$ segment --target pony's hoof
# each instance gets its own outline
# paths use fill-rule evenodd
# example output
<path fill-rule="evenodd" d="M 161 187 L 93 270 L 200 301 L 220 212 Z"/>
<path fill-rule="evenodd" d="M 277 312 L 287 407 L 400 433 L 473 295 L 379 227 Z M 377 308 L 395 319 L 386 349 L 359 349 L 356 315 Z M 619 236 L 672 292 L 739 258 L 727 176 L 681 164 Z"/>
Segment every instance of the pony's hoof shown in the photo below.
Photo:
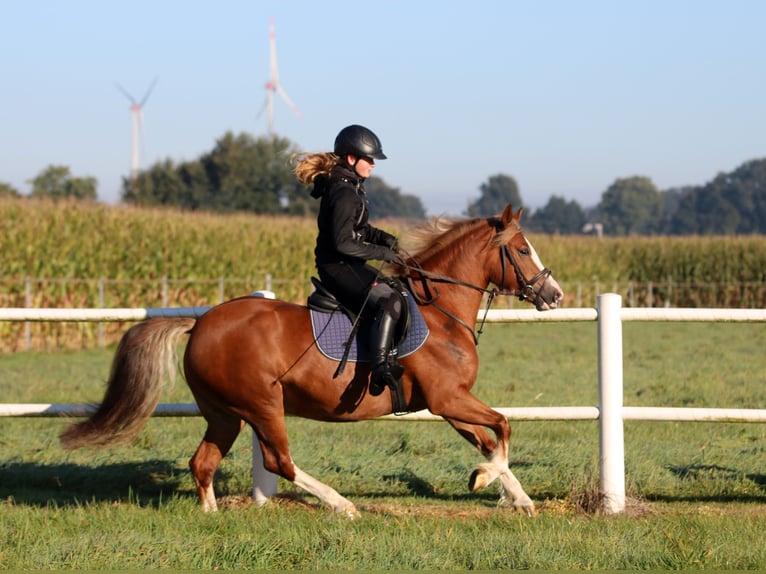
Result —
<path fill-rule="evenodd" d="M 519 504 L 514 506 L 517 512 L 528 515 L 527 517 L 531 518 L 536 516 L 536 511 L 533 503 L 529 503 Z"/>
<path fill-rule="evenodd" d="M 482 469 L 478 468 L 473 471 L 470 477 L 468 485 L 470 491 L 474 492 L 484 487 L 489 483 L 486 471 Z"/>
<path fill-rule="evenodd" d="M 341 515 L 350 520 L 355 520 L 360 518 L 361 514 L 357 510 L 353 504 L 337 512 L 337 514 Z"/>
<path fill-rule="evenodd" d="M 218 508 L 217 501 L 214 499 L 205 498 L 205 499 L 201 501 L 201 508 L 204 513 L 214 513 L 218 512 Z"/>

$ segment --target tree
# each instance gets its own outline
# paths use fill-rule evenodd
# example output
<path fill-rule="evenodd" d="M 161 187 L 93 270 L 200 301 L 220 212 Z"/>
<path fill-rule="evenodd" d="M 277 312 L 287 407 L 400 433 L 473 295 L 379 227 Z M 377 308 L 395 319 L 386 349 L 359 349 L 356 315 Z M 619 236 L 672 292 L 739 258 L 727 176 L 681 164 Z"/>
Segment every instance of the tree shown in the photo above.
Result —
<path fill-rule="evenodd" d="M 657 222 L 657 232 L 661 234 L 667 234 L 672 233 L 673 220 L 677 215 L 682 199 L 696 188 L 692 186 L 682 186 L 684 187 L 671 188 L 660 192 L 660 215 Z"/>
<path fill-rule="evenodd" d="M 481 184 L 480 188 L 481 196 L 474 202 L 468 205 L 466 213 L 469 217 L 488 217 L 501 213 L 509 203 L 513 204 L 514 208 L 519 208 L 523 205 L 517 183 L 513 177 L 502 174 L 498 174 L 490 177 L 486 183 Z"/>
<path fill-rule="evenodd" d="M 766 159 L 747 161 L 730 173 L 720 173 L 710 182 L 703 186 L 691 189 L 681 197 L 678 208 L 670 223 L 670 232 L 676 234 L 723 234 L 766 233 Z"/>
<path fill-rule="evenodd" d="M 127 203 L 141 206 L 176 205 L 182 204 L 182 198 L 185 186 L 177 168 L 170 159 L 156 162 L 151 168 L 139 172 L 134 179 L 123 178 L 123 188 L 122 199 Z"/>
<path fill-rule="evenodd" d="M 31 197 L 59 199 L 70 198 L 85 200 L 97 200 L 97 180 L 92 177 L 79 178 L 71 176 L 69 167 L 63 166 L 50 165 L 44 169 L 33 179 L 28 182 L 32 184 Z"/>
<path fill-rule="evenodd" d="M 635 176 L 616 180 L 602 195 L 602 199 L 598 206 L 605 234 L 614 235 L 648 234 L 656 231 L 661 207 L 661 200 L 660 195 L 654 184 L 648 177 Z"/>
<path fill-rule="evenodd" d="M 14 188 L 11 184 L 4 182 L 0 182 L 0 198 L 7 197 L 19 197 L 19 193 L 18 190 Z"/>
<path fill-rule="evenodd" d="M 123 178 L 122 200 L 128 203 L 143 205 L 171 205 L 194 210 L 203 209 L 224 212 L 237 210 L 265 214 L 311 215 L 317 212 L 319 205 L 304 186 L 298 183 L 290 161 L 297 149 L 288 139 L 276 137 L 262 137 L 255 140 L 251 135 L 228 132 L 216 142 L 213 149 L 196 160 L 175 166 L 170 159 L 154 164 L 147 170 L 140 172 L 134 181 Z M 409 217 L 425 217 L 425 211 L 417 198 L 401 195 L 398 189 L 391 188 L 371 177 L 367 184 L 368 190 L 375 189 L 370 195 L 376 217 L 396 216 Z"/>
<path fill-rule="evenodd" d="M 400 189 L 388 186 L 380 177 L 373 176 L 365 181 L 365 188 L 369 202 L 372 216 L 376 218 L 396 217 L 422 219 L 426 218 L 426 210 L 418 197 L 401 194 Z"/>
<path fill-rule="evenodd" d="M 562 197 L 552 195 L 545 207 L 535 211 L 525 226 L 532 230 L 548 233 L 554 233 L 567 234 L 580 233 L 586 220 L 583 210 L 577 202 L 573 200 L 568 202 Z"/>
<path fill-rule="evenodd" d="M 155 164 L 148 170 L 139 174 L 134 182 L 123 179 L 123 201 L 145 205 L 171 205 L 191 209 L 207 209 L 221 212 L 242 210 L 268 214 L 286 213 L 303 213 L 310 209 L 308 202 L 301 198 L 302 187 L 296 181 L 289 164 L 290 157 L 296 150 L 287 139 L 266 137 L 256 139 L 245 133 L 236 135 L 228 131 L 216 143 L 213 149 L 196 160 L 176 166 L 169 160 Z"/>
<path fill-rule="evenodd" d="M 213 193 L 212 207 L 219 211 L 242 210 L 273 214 L 284 212 L 289 202 L 291 187 L 297 189 L 299 186 L 290 168 L 289 161 L 291 155 L 296 151 L 288 139 L 273 137 L 263 137 L 255 140 L 248 134 L 234 135 L 230 131 L 218 140 L 214 149 L 200 159 L 208 175 Z"/>

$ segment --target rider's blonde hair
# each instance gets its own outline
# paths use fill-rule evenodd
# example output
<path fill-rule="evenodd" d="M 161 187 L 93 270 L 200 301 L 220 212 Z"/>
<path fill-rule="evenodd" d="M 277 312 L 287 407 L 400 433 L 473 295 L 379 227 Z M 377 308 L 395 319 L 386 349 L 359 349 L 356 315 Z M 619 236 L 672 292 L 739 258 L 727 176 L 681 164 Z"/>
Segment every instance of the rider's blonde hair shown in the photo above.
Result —
<path fill-rule="evenodd" d="M 296 164 L 294 169 L 298 182 L 304 185 L 309 185 L 313 183 L 315 178 L 321 174 L 329 174 L 332 169 L 340 160 L 340 157 L 330 152 L 323 152 L 319 153 L 311 152 L 294 153 L 291 159 Z"/>

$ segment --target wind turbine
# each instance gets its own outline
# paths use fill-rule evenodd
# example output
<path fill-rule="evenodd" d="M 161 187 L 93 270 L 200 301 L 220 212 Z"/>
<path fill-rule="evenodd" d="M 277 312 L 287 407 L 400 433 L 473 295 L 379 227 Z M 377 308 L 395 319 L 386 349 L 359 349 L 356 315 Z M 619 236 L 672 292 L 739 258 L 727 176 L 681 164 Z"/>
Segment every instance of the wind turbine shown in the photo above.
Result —
<path fill-rule="evenodd" d="M 118 82 L 115 86 L 128 98 L 131 103 L 129 109 L 131 113 L 131 181 L 135 180 L 139 170 L 139 149 L 143 139 L 143 108 L 148 98 L 157 82 L 158 78 L 156 76 L 142 99 L 138 101 L 124 88 Z"/>
<path fill-rule="evenodd" d="M 288 105 L 295 114 L 298 119 L 302 119 L 302 115 L 285 91 L 279 81 L 277 62 L 275 33 L 274 28 L 274 21 L 270 18 L 269 25 L 270 65 L 270 80 L 263 85 L 267 91 L 266 99 L 259 113 L 258 118 L 266 109 L 268 114 L 268 131 L 269 135 L 273 135 L 273 125 L 274 93 L 278 94 Z"/>

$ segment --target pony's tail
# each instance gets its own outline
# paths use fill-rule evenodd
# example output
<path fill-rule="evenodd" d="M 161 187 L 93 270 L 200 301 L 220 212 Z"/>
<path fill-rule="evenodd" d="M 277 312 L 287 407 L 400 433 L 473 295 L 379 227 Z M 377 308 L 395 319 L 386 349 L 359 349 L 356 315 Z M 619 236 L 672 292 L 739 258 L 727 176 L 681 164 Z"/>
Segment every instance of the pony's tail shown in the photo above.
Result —
<path fill-rule="evenodd" d="M 190 330 L 196 320 L 191 318 L 154 318 L 135 325 L 124 334 L 114 356 L 104 398 L 94 414 L 87 420 L 72 425 L 59 435 L 65 449 L 74 449 L 86 446 L 102 446 L 128 443 L 139 433 L 158 404 L 163 381 L 175 379 L 177 372 L 177 356 L 176 347 L 179 337 Z"/>

